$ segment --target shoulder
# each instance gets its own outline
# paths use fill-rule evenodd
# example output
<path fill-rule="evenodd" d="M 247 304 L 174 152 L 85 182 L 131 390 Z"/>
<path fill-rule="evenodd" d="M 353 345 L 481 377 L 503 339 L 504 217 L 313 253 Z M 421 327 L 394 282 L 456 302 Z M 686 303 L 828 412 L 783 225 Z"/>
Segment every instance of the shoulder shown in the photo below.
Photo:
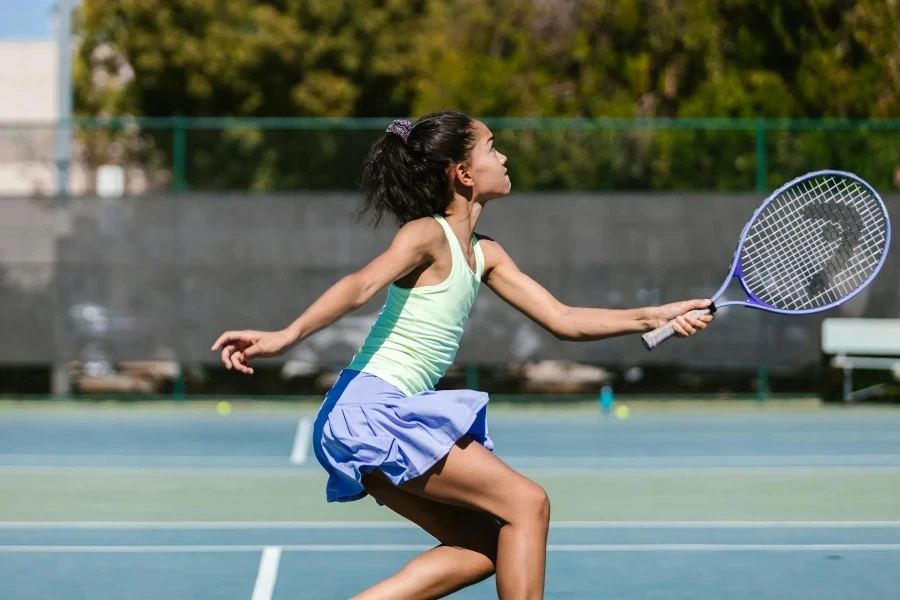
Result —
<path fill-rule="evenodd" d="M 482 234 L 476 233 L 475 235 L 484 256 L 484 278 L 486 278 L 494 268 L 508 262 L 511 264 L 512 260 L 503 248 L 500 243 L 493 238 Z"/>
<path fill-rule="evenodd" d="M 505 254 L 501 245 L 493 238 L 476 232 L 475 235 L 479 245 L 484 253 L 493 253 L 502 252 Z"/>
<path fill-rule="evenodd" d="M 401 226 L 393 238 L 392 247 L 402 248 L 427 253 L 439 248 L 446 243 L 446 237 L 440 224 L 434 218 L 426 217 L 411 221 Z"/>

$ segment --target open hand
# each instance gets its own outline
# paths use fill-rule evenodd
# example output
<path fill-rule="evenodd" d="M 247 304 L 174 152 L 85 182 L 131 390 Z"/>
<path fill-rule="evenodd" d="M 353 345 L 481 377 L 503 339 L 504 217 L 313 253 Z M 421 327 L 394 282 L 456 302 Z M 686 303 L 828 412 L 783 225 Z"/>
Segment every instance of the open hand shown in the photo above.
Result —
<path fill-rule="evenodd" d="M 248 366 L 249 359 L 270 357 L 279 355 L 296 340 L 289 332 L 284 330 L 272 332 L 249 330 L 224 332 L 216 341 L 210 350 L 214 351 L 221 350 L 221 357 L 227 369 L 234 369 L 247 374 L 253 374 L 254 370 Z"/>

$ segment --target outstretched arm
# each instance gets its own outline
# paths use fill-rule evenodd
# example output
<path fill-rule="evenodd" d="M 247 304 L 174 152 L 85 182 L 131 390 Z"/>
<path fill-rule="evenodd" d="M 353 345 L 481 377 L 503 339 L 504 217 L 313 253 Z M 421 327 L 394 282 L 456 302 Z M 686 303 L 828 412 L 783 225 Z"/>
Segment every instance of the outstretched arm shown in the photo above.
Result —
<path fill-rule="evenodd" d="M 647 332 L 675 318 L 675 332 L 681 336 L 692 335 L 698 330 L 703 330 L 712 319 L 712 314 L 695 319 L 684 315 L 692 310 L 709 306 L 710 300 L 700 299 L 674 303 L 658 307 L 648 307 L 622 310 L 574 307 L 563 304 L 542 286 L 520 270 L 512 259 L 496 241 L 484 238 L 480 241 L 485 257 L 485 283 L 504 300 L 562 341 L 593 341 L 626 334 Z"/>
<path fill-rule="evenodd" d="M 417 267 L 431 260 L 436 242 L 442 239 L 443 233 L 426 221 L 414 221 L 403 226 L 397 233 L 388 249 L 360 270 L 344 277 L 325 292 L 291 324 L 283 330 L 270 332 L 250 330 L 228 331 L 222 334 L 211 347 L 213 351 L 221 350 L 222 359 L 226 366 L 250 374 L 254 372 L 247 364 L 247 360 L 279 355 L 291 346 L 363 306 L 392 282 L 408 274 Z"/>

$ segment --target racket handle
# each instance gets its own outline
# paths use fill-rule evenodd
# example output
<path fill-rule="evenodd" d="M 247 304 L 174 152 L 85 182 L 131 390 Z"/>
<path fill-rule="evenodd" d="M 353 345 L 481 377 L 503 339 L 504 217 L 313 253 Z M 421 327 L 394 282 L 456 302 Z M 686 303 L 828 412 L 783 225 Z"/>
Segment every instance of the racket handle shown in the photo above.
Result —
<path fill-rule="evenodd" d="M 672 320 L 654 330 L 643 335 L 642 338 L 643 343 L 647 350 L 652 350 L 667 340 L 675 335 L 674 320 Z M 712 308 L 694 310 L 688 313 L 691 317 L 695 318 L 712 313 L 715 309 L 713 304 Z"/>

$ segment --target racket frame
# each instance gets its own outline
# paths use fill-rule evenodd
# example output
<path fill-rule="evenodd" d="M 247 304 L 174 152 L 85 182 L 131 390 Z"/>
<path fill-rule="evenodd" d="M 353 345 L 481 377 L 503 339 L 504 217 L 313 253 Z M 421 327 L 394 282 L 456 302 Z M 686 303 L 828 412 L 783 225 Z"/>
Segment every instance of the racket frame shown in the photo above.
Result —
<path fill-rule="evenodd" d="M 716 312 L 720 308 L 730 306 L 741 306 L 784 315 L 803 315 L 821 312 L 838 306 L 850 300 L 861 292 L 879 273 L 886 259 L 890 246 L 891 229 L 888 211 L 880 195 L 866 182 L 852 173 L 835 170 L 820 170 L 803 175 L 786 183 L 770 194 L 752 215 L 745 225 L 737 244 L 729 272 L 720 288 L 711 298 L 712 304 L 705 309 L 691 311 L 691 315 L 696 318 Z M 837 176 L 852 180 L 868 190 L 880 207 L 885 220 L 885 236 L 884 249 L 878 263 L 868 278 L 849 294 L 827 305 L 810 309 L 794 310 L 780 309 L 765 303 L 749 291 L 743 277 L 741 266 L 744 243 L 751 228 L 762 211 L 785 191 L 798 184 L 818 176 Z M 673 320 L 642 336 L 642 342 L 647 350 L 653 349 L 674 335 Z M 736 277 L 747 298 L 746 300 L 731 300 L 719 303 L 717 302 Z"/>
<path fill-rule="evenodd" d="M 720 288 L 711 298 L 716 308 L 731 306 L 741 306 L 779 314 L 798 315 L 818 313 L 838 306 L 848 301 L 860 293 L 879 273 L 886 259 L 890 245 L 891 229 L 887 208 L 879 194 L 866 182 L 852 173 L 834 170 L 821 170 L 811 172 L 787 182 L 772 193 L 756 210 L 745 225 L 736 247 L 729 272 Z M 849 294 L 836 301 L 824 306 L 810 309 L 796 310 L 779 309 L 763 302 L 749 291 L 744 281 L 740 266 L 744 241 L 760 213 L 786 190 L 802 182 L 816 177 L 834 175 L 853 180 L 870 192 L 882 210 L 885 220 L 885 238 L 884 250 L 874 270 L 865 281 Z M 731 300 L 720 303 L 716 302 L 725 292 L 736 277 L 748 300 Z"/>

